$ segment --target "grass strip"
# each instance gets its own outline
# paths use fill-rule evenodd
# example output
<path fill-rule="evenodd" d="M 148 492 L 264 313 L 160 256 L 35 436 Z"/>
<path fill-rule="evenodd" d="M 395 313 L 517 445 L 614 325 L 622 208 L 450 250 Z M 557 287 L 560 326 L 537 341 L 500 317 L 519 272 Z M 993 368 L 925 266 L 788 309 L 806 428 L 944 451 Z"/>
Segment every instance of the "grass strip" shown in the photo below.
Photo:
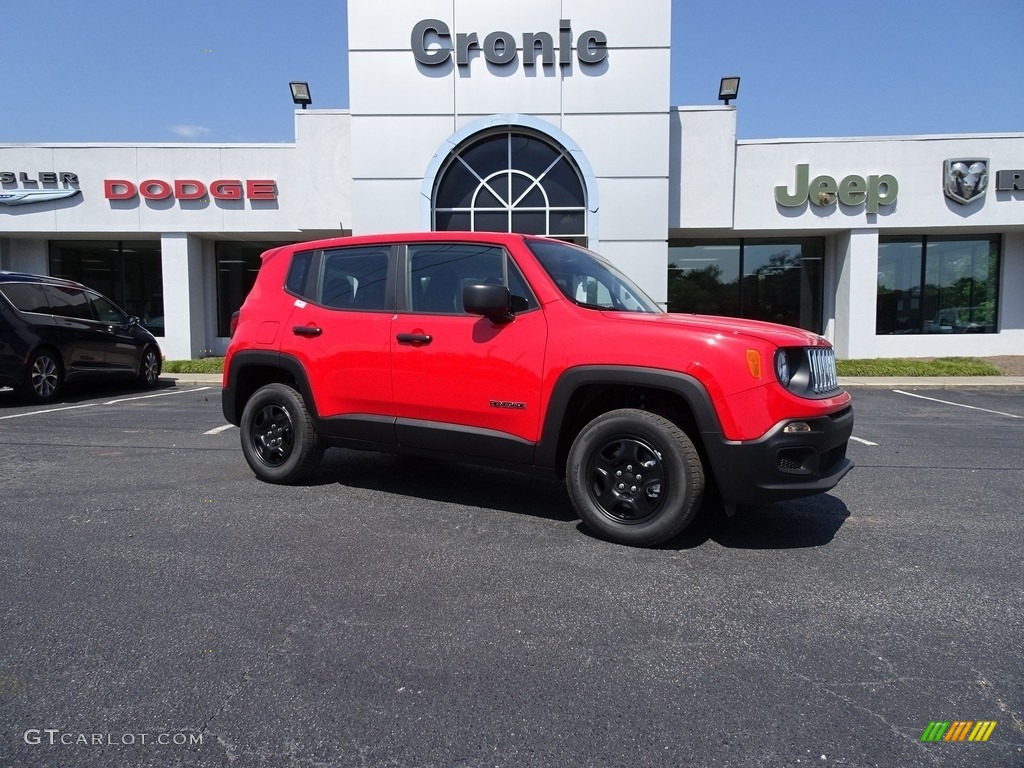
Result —
<path fill-rule="evenodd" d="M 891 376 L 919 377 L 934 376 L 1000 376 L 1003 372 L 993 364 L 976 358 L 952 357 L 943 358 L 888 358 L 837 360 L 837 368 L 840 376 L 886 377 Z"/>

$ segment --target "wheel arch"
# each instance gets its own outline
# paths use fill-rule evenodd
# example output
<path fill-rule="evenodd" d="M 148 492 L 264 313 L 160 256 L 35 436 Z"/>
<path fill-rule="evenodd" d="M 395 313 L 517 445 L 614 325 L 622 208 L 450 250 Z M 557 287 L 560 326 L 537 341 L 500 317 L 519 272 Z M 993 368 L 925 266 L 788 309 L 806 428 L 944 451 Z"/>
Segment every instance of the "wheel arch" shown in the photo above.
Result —
<path fill-rule="evenodd" d="M 246 404 L 255 392 L 267 384 L 276 383 L 289 385 L 300 393 L 310 414 L 315 419 L 317 414 L 306 374 L 300 362 L 291 356 L 275 352 L 249 351 L 239 351 L 232 358 L 222 393 L 222 408 L 227 421 L 238 426 Z"/>
<path fill-rule="evenodd" d="M 48 340 L 44 339 L 30 349 L 27 353 L 25 359 L 26 364 L 36 355 L 41 352 L 46 351 L 50 353 L 56 360 L 60 366 L 62 373 L 66 376 L 69 367 L 65 358 L 64 351 L 61 345 L 52 340 Z"/>
<path fill-rule="evenodd" d="M 164 361 L 162 351 L 158 342 L 148 340 L 143 344 L 141 353 L 139 355 L 139 365 L 136 374 L 141 373 L 143 359 L 147 350 L 152 350 L 155 352 L 160 370 L 162 371 Z"/>
<path fill-rule="evenodd" d="M 686 374 L 666 370 L 624 366 L 586 366 L 570 369 L 561 375 L 553 388 L 535 458 L 536 465 L 554 468 L 562 476 L 572 442 L 585 425 L 602 413 L 621 408 L 636 408 L 661 415 L 674 422 L 688 434 L 701 454 L 702 459 L 706 459 L 705 436 L 721 434 L 721 428 L 710 397 L 701 383 L 695 378 Z M 705 460 L 706 471 L 711 474 L 709 463 Z"/>

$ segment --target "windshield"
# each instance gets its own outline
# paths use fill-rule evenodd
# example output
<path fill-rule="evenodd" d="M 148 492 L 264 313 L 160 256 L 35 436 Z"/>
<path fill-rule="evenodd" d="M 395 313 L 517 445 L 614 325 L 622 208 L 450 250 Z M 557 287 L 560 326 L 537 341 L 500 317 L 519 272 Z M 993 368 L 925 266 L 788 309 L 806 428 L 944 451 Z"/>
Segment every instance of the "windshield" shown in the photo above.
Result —
<path fill-rule="evenodd" d="M 542 266 L 564 295 L 579 306 L 595 309 L 659 314 L 663 311 L 634 284 L 607 261 L 595 253 L 573 245 L 557 241 L 527 239 L 526 243 Z"/>

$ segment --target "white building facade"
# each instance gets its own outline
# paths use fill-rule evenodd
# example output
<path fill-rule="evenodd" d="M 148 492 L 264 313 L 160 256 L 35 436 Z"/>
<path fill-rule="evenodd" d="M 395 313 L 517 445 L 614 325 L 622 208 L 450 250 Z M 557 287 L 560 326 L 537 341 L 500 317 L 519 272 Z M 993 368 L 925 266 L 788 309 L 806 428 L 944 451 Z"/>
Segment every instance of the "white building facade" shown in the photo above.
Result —
<path fill-rule="evenodd" d="M 550 235 L 581 243 L 607 256 L 671 311 L 717 313 L 773 320 L 820 332 L 834 343 L 840 358 L 1024 354 L 1024 134 L 737 141 L 735 106 L 672 107 L 669 102 L 671 2 L 652 0 L 626 5 L 605 0 L 529 0 L 504 6 L 470 0 L 349 0 L 349 110 L 295 110 L 295 142 L 269 145 L 141 144 L 0 145 L 0 269 L 69 276 L 108 294 L 159 334 L 168 359 L 224 353 L 229 320 L 251 284 L 262 250 L 275 244 L 336 235 L 419 230 L 508 230 Z"/>

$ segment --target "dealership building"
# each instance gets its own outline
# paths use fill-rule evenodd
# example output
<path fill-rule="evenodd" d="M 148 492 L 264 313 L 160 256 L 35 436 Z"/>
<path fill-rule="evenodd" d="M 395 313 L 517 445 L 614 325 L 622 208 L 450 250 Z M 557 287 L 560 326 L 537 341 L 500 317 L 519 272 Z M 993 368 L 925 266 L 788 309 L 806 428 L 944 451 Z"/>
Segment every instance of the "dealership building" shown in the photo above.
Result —
<path fill-rule="evenodd" d="M 735 105 L 672 106 L 669 101 L 671 1 L 655 0 L 629 4 L 607 0 L 529 0 L 509 5 L 459 0 L 348 0 L 350 109 L 295 109 L 295 142 L 284 144 L 0 144 L 0 269 L 52 274 L 79 280 L 110 296 L 159 334 L 168 359 L 224 353 L 230 319 L 252 282 L 261 252 L 272 245 L 328 236 L 416 230 L 508 230 L 549 235 L 586 245 L 608 257 L 670 311 L 725 314 L 776 321 L 822 333 L 843 358 L 1023 354 L 1024 344 L 1024 134 L 737 140 Z"/>

